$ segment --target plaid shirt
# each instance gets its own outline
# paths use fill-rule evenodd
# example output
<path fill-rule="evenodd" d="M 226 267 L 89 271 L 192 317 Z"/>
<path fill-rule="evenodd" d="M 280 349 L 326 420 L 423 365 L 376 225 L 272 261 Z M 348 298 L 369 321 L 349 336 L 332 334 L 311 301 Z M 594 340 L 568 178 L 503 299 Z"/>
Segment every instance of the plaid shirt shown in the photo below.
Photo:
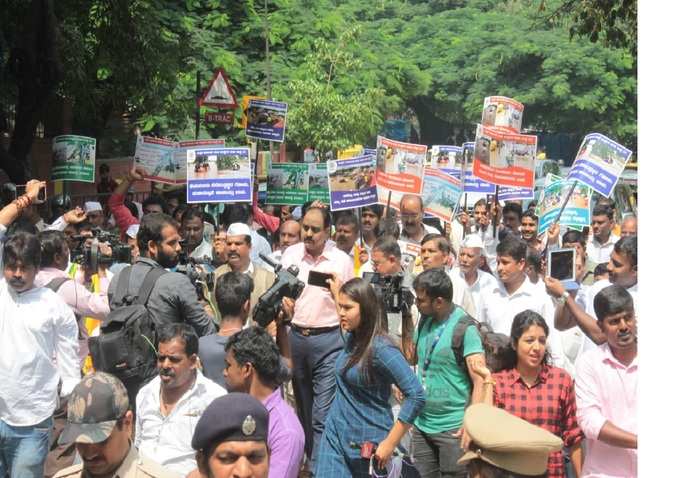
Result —
<path fill-rule="evenodd" d="M 568 373 L 563 369 L 546 365 L 542 369 L 535 384 L 531 387 L 527 386 L 516 369 L 508 370 L 493 374 L 496 384 L 494 390 L 494 403 L 498 407 L 506 410 L 510 413 L 546 430 L 561 438 L 567 448 L 579 443 L 583 436 L 576 419 L 576 408 L 574 382 Z M 561 450 L 550 454 L 548 462 L 548 478 L 566 477 Z"/>

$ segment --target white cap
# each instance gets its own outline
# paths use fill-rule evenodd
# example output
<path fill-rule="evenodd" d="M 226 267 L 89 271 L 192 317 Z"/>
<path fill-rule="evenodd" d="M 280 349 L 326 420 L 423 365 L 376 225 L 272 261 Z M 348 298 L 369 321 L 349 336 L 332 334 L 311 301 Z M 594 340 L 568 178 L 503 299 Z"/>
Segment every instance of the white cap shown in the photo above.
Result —
<path fill-rule="evenodd" d="M 463 240 L 460 246 L 461 248 L 465 247 L 466 248 L 481 248 L 481 254 L 485 256 L 485 248 L 481 238 L 478 234 L 467 234 Z"/>
<path fill-rule="evenodd" d="M 85 202 L 85 213 L 89 215 L 90 212 L 103 211 L 103 209 L 100 203 L 96 201 L 87 201 L 89 202 Z"/>
<path fill-rule="evenodd" d="M 249 226 L 243 223 L 232 223 L 229 227 L 227 231 L 227 236 L 251 236 L 251 232 Z"/>
<path fill-rule="evenodd" d="M 139 224 L 132 224 L 127 228 L 126 233 L 127 236 L 134 239 L 137 235 L 139 230 Z"/>

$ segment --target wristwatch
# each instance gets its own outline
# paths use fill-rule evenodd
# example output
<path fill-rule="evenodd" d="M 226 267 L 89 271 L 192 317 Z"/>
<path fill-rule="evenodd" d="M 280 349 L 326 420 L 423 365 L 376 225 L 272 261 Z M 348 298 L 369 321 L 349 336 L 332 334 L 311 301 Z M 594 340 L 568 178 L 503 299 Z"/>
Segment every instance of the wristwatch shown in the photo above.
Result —
<path fill-rule="evenodd" d="M 569 297 L 570 296 L 569 292 L 565 290 L 561 295 L 562 298 L 566 301 Z"/>

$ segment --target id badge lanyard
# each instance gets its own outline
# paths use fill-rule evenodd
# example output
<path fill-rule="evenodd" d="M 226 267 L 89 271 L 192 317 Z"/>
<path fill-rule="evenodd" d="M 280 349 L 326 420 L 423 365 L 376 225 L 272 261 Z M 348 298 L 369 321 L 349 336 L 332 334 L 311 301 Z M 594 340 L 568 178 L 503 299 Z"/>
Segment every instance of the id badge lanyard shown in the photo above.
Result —
<path fill-rule="evenodd" d="M 430 365 L 433 357 L 434 351 L 450 319 L 445 320 L 439 327 L 439 329 L 430 347 L 429 351 L 426 356 L 423 364 L 422 373 L 422 386 L 425 391 L 426 389 L 426 375 Z"/>

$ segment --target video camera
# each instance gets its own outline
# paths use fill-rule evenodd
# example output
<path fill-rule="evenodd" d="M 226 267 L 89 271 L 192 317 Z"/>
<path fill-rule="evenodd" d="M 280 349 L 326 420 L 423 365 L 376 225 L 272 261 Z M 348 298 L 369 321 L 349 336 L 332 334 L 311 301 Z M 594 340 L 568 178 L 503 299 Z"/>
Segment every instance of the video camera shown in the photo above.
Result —
<path fill-rule="evenodd" d="M 127 244 L 122 242 L 118 235 L 95 227 L 92 231 L 92 236 L 86 235 L 76 235 L 72 236 L 72 240 L 78 241 L 78 245 L 71 253 L 71 261 L 83 265 L 92 271 L 97 271 L 100 265 L 110 265 L 117 262 L 124 263 L 132 263 L 132 248 Z M 109 245 L 112 251 L 111 255 L 106 255 L 102 254 L 99 248 L 99 243 L 105 243 Z M 87 239 L 93 239 L 92 243 L 88 246 L 86 244 Z"/>
<path fill-rule="evenodd" d="M 370 283 L 382 304 L 386 313 L 397 313 L 408 312 L 413 304 L 415 299 L 411 290 L 411 285 L 410 276 L 406 275 L 402 272 L 392 275 L 383 276 L 376 272 L 365 272 L 361 277 Z"/>
<path fill-rule="evenodd" d="M 283 269 L 281 264 L 278 264 L 262 254 L 258 256 L 273 268 L 276 275 L 274 283 L 260 298 L 253 312 L 253 319 L 262 327 L 266 327 L 271 321 L 275 319 L 281 309 L 283 296 L 293 299 L 297 299 L 303 291 L 305 284 L 296 277 L 299 273 L 299 268 L 293 265 L 289 266 L 287 269 Z"/>
<path fill-rule="evenodd" d="M 203 258 L 193 258 L 189 256 L 184 247 L 181 253 L 178 265 L 175 271 L 186 275 L 195 287 L 198 297 L 208 301 L 209 292 L 213 290 L 215 283 L 215 276 L 211 259 L 205 255 Z M 179 242 L 184 246 L 184 241 Z"/>

